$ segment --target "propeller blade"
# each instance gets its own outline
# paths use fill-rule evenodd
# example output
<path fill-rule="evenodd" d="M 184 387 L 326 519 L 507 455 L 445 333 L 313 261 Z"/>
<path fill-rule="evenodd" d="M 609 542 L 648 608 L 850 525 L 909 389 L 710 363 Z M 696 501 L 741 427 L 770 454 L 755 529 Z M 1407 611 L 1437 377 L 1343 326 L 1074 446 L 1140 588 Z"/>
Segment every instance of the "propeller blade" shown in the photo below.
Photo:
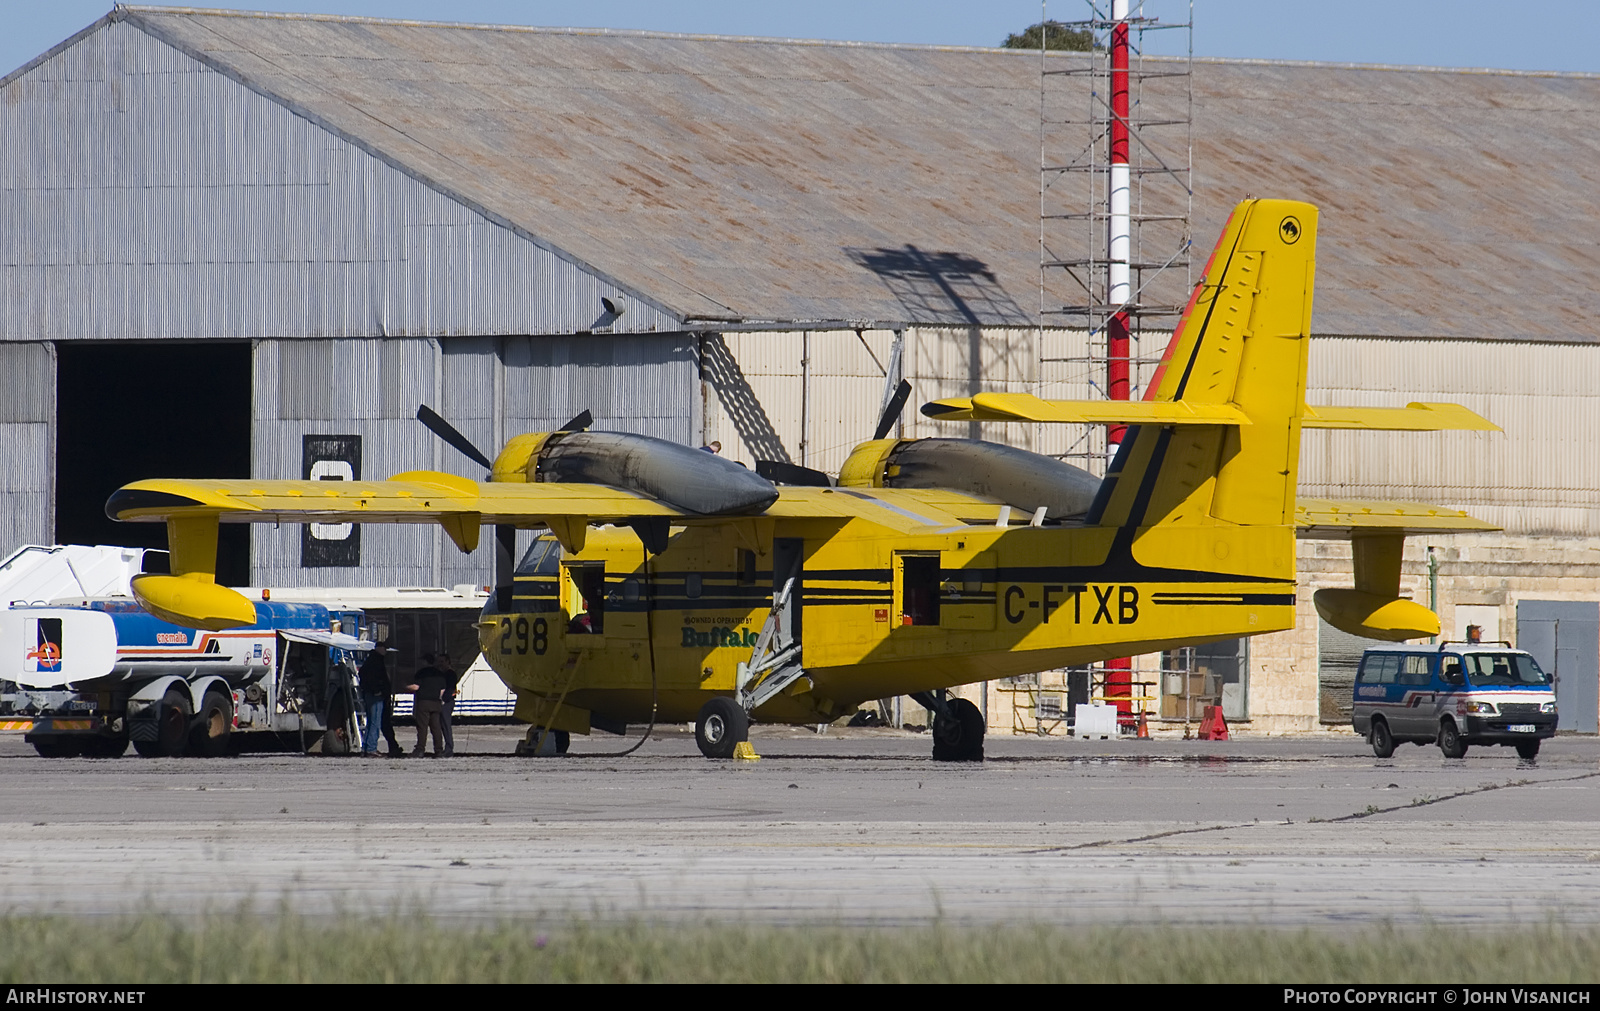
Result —
<path fill-rule="evenodd" d="M 790 463 L 775 461 L 757 460 L 754 468 L 758 475 L 775 483 L 798 486 L 831 487 L 835 483 L 828 475 L 822 472 Z"/>
<path fill-rule="evenodd" d="M 493 462 L 446 420 L 425 405 L 420 404 L 415 417 L 441 439 L 487 469 L 493 470 Z"/>
<path fill-rule="evenodd" d="M 594 421 L 590 410 L 586 409 L 579 415 L 573 418 L 558 430 L 564 432 L 579 432 L 587 430 Z"/>
<path fill-rule="evenodd" d="M 911 384 L 905 380 L 901 380 L 889 402 L 885 408 L 873 438 L 879 440 L 886 438 L 889 432 L 894 426 L 905 406 L 912 390 Z"/>

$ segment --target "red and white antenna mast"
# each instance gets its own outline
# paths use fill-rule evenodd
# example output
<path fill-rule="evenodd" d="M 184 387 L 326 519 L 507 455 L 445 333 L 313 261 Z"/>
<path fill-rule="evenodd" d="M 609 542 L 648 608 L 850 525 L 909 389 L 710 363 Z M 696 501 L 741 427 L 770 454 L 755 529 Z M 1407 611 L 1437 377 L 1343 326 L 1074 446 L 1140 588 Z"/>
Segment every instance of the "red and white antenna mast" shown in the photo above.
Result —
<path fill-rule="evenodd" d="M 1131 176 L 1129 158 L 1129 49 L 1128 0 L 1112 0 L 1109 51 L 1110 72 L 1109 149 L 1107 180 L 1107 202 L 1108 210 L 1106 302 L 1111 312 L 1106 324 L 1107 342 L 1106 392 L 1108 399 L 1127 401 L 1130 397 L 1130 315 L 1128 306 L 1133 299 L 1130 214 Z M 1108 459 L 1113 458 L 1125 435 L 1126 425 L 1110 425 L 1106 434 Z"/>

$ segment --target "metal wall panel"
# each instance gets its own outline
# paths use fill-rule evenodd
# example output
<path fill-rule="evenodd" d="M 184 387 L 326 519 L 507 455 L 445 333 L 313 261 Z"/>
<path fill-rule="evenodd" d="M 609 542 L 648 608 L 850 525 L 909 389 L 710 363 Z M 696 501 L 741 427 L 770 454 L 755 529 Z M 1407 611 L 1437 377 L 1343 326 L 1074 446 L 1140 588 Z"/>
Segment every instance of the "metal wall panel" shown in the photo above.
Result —
<path fill-rule="evenodd" d="M 617 297 L 616 288 L 126 23 L 113 22 L 7 84 L 0 123 L 0 339 L 329 337 L 573 332 L 608 325 L 615 331 L 677 330 L 677 322 L 633 298 L 614 321 L 603 318 L 601 296 Z"/>
<path fill-rule="evenodd" d="M 1307 398 L 1312 404 L 1397 407 L 1416 400 L 1460 402 L 1505 428 L 1502 433 L 1411 433 L 1308 430 L 1303 436 L 1299 487 L 1306 496 L 1417 500 L 1465 509 L 1514 533 L 1600 536 L 1600 441 L 1591 437 L 1600 424 L 1600 348 L 1582 344 L 1319 337 L 1311 342 Z M 904 418 L 907 437 L 980 437 L 1050 453 L 1085 452 L 1104 444 L 1100 430 L 1087 426 L 960 424 L 934 422 L 916 413 L 921 404 L 933 398 L 966 396 L 977 390 L 1008 390 L 1066 399 L 1098 399 L 1103 395 L 1100 368 L 1087 361 L 1089 342 L 1082 331 L 1009 329 L 913 328 L 907 333 L 905 373 L 915 389 Z M 879 360 L 872 360 L 853 331 L 817 331 L 810 333 L 810 409 L 805 411 L 801 363 L 806 336 L 798 332 L 726 334 L 723 339 L 739 366 L 744 381 L 790 458 L 798 461 L 802 412 L 811 420 L 809 465 L 832 472 L 875 425 L 890 333 L 865 332 Z M 717 430 L 728 454 L 747 463 L 757 456 L 723 403 Z M 1141 396 L 1167 335 L 1146 333 L 1135 377 L 1135 394 Z M 1046 360 L 1035 367 L 1035 343 Z M 1041 383 L 1029 382 L 1037 366 Z"/>
<path fill-rule="evenodd" d="M 253 473 L 260 478 L 300 478 L 302 437 L 307 434 L 362 436 L 363 479 L 381 479 L 405 470 L 432 469 L 482 479 L 482 468 L 443 443 L 414 419 L 418 404 L 429 404 L 492 458 L 509 435 L 553 429 L 589 408 L 599 430 L 634 432 L 694 445 L 701 436 L 695 338 L 678 334 L 590 337 L 293 340 L 261 341 L 256 344 Z M 475 552 L 465 556 L 434 527 L 363 524 L 359 568 L 301 568 L 299 527 L 256 527 L 252 580 L 260 584 L 333 586 L 484 584 L 493 578 L 492 540 L 486 535 Z M 523 532 L 518 538 L 525 546 L 534 534 Z"/>
<path fill-rule="evenodd" d="M 381 479 L 405 470 L 438 468 L 439 442 L 411 416 L 418 402 L 432 401 L 438 346 L 431 340 L 392 338 L 388 340 L 259 341 L 255 349 L 255 396 L 252 435 L 252 475 L 264 479 L 301 479 L 303 435 L 359 435 L 362 440 L 362 479 Z M 252 539 L 252 581 L 263 586 L 332 586 L 439 585 L 441 536 L 435 527 L 364 524 L 361 536 L 360 567 L 302 568 L 300 526 L 255 526 Z M 287 404 L 280 400 L 280 391 L 311 387 L 327 391 L 314 397 L 296 396 Z M 307 416 L 307 404 L 324 404 L 320 418 Z M 409 410 L 402 410 L 404 396 L 412 397 Z M 386 389 L 397 390 L 394 399 L 384 393 Z"/>
<path fill-rule="evenodd" d="M 50 346 L 40 343 L 0 343 L 0 554 L 26 543 L 53 544 L 54 530 L 53 502 L 54 466 L 55 361 Z"/>
<path fill-rule="evenodd" d="M 505 438 L 524 432 L 550 430 L 586 410 L 593 412 L 595 430 L 632 432 L 698 446 L 702 430 L 696 337 L 688 334 L 671 335 L 510 337 L 503 340 Z"/>
<path fill-rule="evenodd" d="M 982 424 L 937 422 L 920 415 L 920 405 L 932 399 L 969 396 L 979 391 L 1026 392 L 1059 399 L 1099 399 L 1103 394 L 1098 368 L 1086 362 L 1089 344 L 1083 331 L 1006 328 L 913 328 L 906 330 L 902 373 L 914 388 L 902 419 L 905 437 L 981 438 L 1048 453 L 1082 452 L 1088 432 L 1103 445 L 1099 429 L 1076 425 Z M 739 376 L 790 460 L 799 462 L 803 414 L 809 424 L 807 465 L 833 473 L 858 443 L 871 437 L 879 416 L 883 378 L 893 334 L 883 329 L 809 331 L 809 408 L 801 372 L 808 344 L 806 332 L 732 332 L 720 336 L 738 366 Z M 728 402 L 741 396 L 737 389 L 722 391 L 717 430 L 726 454 L 748 464 L 761 456 L 752 442 L 766 428 L 751 422 L 752 405 Z M 1141 393 L 1154 367 L 1153 362 L 1136 362 L 1136 392 Z M 1168 335 L 1151 333 L 1143 340 L 1146 355 L 1158 355 Z"/>
<path fill-rule="evenodd" d="M 1521 342 L 1401 340 L 1366 338 L 1316 338 L 1311 342 L 1308 402 L 1360 406 L 1401 406 L 1410 401 L 1451 401 L 1463 404 L 1503 427 L 1504 433 L 1415 433 L 1307 431 L 1302 439 L 1301 490 L 1306 495 L 1420 500 L 1463 508 L 1514 533 L 1593 536 L 1600 533 L 1600 441 L 1593 438 L 1600 425 L 1600 348 L 1586 345 Z"/>
<path fill-rule="evenodd" d="M 439 396 L 426 401 L 493 460 L 504 441 L 500 434 L 501 416 L 498 392 L 500 386 L 499 337 L 453 338 L 441 342 Z M 493 584 L 494 562 L 494 538 L 491 530 L 481 530 L 479 548 L 470 554 L 463 554 L 446 538 L 440 539 L 440 585 L 447 587 L 465 583 L 484 585 Z M 437 470 L 482 479 L 482 468 L 451 447 L 436 440 Z"/>

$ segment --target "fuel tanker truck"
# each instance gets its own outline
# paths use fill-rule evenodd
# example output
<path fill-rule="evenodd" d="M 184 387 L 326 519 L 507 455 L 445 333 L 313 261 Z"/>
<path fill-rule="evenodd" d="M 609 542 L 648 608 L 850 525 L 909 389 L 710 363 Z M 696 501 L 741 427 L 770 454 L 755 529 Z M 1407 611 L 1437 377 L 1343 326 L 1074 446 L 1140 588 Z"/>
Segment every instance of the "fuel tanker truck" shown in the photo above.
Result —
<path fill-rule="evenodd" d="M 131 746 L 142 756 L 222 755 L 250 744 L 284 744 L 331 753 L 345 752 L 357 737 L 354 669 L 372 644 L 344 631 L 358 629 L 359 613 L 334 613 L 322 604 L 255 601 L 255 624 L 218 632 L 180 627 L 146 612 L 129 596 L 107 595 L 39 601 L 13 598 L 0 612 L 0 728 L 26 730 L 26 739 L 42 757 L 119 757 Z"/>

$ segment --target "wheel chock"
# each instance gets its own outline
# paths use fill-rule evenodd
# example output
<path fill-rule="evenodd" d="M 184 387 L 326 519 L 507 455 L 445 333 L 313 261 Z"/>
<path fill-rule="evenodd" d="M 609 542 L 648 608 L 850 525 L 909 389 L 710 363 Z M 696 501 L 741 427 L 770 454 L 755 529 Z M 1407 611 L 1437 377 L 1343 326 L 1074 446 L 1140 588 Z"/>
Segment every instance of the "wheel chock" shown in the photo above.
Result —
<path fill-rule="evenodd" d="M 1220 706 L 1211 705 L 1204 708 L 1199 735 L 1199 740 L 1216 741 L 1225 741 L 1229 740 L 1228 728 Z"/>
<path fill-rule="evenodd" d="M 760 756 L 756 754 L 751 743 L 747 740 L 736 743 L 735 749 L 732 758 L 737 761 L 760 761 Z"/>

